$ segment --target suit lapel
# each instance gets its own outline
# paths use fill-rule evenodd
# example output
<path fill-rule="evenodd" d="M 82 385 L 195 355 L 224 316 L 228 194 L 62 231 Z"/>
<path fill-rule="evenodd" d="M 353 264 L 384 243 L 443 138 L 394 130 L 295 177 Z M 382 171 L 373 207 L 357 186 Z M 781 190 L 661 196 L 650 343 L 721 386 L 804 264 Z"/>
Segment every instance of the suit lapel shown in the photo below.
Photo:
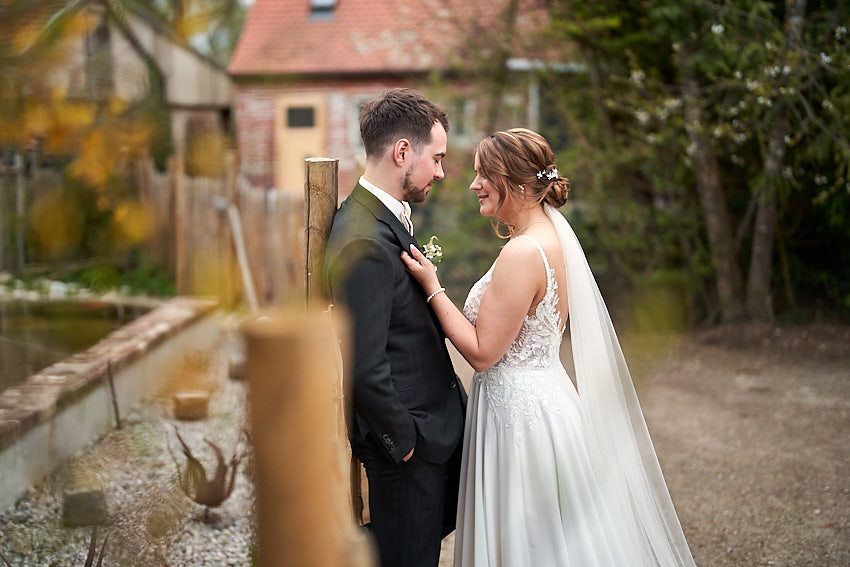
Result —
<path fill-rule="evenodd" d="M 371 212 L 378 221 L 387 225 L 393 232 L 400 243 L 402 249 L 408 250 L 410 244 L 418 245 L 414 238 L 410 235 L 400 220 L 375 196 L 358 183 L 352 192 L 350 197 Z"/>

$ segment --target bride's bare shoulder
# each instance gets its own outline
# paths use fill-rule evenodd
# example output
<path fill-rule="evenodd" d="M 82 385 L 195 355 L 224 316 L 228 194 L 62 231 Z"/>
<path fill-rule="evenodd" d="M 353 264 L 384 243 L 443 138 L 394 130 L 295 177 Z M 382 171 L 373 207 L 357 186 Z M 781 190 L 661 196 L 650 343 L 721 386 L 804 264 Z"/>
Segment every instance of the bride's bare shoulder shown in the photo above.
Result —
<path fill-rule="evenodd" d="M 521 277 L 541 262 L 540 255 L 537 246 L 534 241 L 526 238 L 513 238 L 503 246 L 498 256 L 495 268 L 496 271 L 511 278 L 517 278 Z"/>
<path fill-rule="evenodd" d="M 504 257 L 517 257 L 530 256 L 534 254 L 538 254 L 536 245 L 534 241 L 528 238 L 518 237 L 514 237 L 507 242 L 502 248 L 498 256 L 500 259 Z"/>

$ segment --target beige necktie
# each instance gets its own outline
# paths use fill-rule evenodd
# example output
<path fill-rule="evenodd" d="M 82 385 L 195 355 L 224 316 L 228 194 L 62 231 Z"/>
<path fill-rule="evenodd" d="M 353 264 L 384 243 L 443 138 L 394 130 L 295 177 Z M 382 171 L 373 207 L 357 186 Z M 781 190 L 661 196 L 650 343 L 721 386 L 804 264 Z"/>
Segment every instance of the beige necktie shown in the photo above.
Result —
<path fill-rule="evenodd" d="M 403 208 L 402 215 L 402 221 L 411 236 L 414 234 L 413 225 L 411 217 L 411 209 L 409 205 L 406 201 L 402 201 Z"/>

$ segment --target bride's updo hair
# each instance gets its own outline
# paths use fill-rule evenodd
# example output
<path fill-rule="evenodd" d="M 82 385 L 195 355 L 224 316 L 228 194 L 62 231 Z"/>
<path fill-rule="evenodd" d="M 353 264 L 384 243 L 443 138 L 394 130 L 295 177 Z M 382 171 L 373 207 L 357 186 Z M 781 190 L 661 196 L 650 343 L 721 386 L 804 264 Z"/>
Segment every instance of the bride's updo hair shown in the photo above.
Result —
<path fill-rule="evenodd" d="M 571 182 L 565 177 L 561 176 L 554 164 L 555 156 L 550 146 L 544 137 L 534 131 L 523 128 L 514 128 L 506 131 L 500 131 L 486 137 L 478 144 L 477 151 L 481 174 L 493 183 L 500 196 L 500 202 L 504 202 L 506 198 L 533 199 L 537 202 L 545 202 L 556 208 L 561 207 L 567 200 Z"/>

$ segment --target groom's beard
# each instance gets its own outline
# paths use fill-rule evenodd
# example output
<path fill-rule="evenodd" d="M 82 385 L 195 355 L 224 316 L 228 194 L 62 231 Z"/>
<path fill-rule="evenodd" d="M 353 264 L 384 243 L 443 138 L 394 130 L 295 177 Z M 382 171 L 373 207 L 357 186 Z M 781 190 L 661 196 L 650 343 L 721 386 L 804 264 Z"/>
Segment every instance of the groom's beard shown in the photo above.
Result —
<path fill-rule="evenodd" d="M 404 177 L 402 190 L 403 200 L 412 203 L 418 203 L 423 202 L 426 198 L 428 188 L 432 186 L 433 180 L 424 187 L 417 187 L 412 183 L 410 179 L 413 170 L 408 170 Z"/>

